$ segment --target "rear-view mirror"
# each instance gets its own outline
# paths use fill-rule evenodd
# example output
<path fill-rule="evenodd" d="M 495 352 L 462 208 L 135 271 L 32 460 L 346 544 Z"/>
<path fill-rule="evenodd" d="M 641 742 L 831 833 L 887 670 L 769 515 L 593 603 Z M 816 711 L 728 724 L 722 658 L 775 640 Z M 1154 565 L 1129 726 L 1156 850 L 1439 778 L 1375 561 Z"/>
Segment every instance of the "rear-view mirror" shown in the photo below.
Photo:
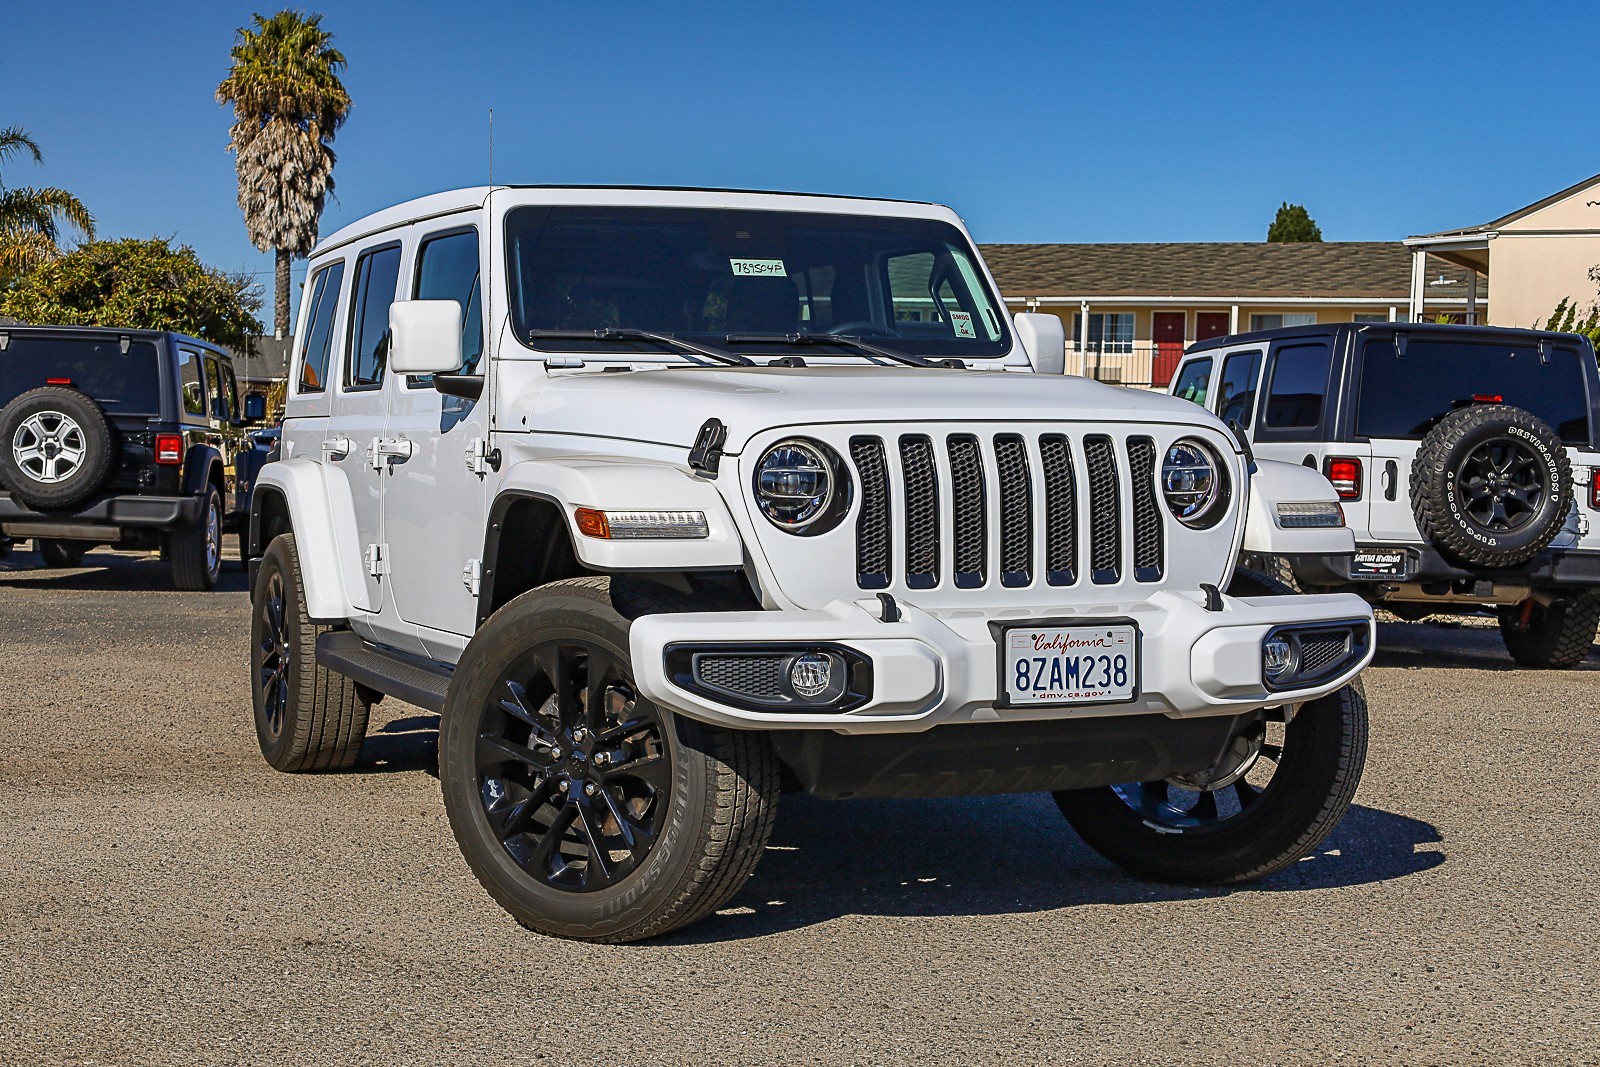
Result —
<path fill-rule="evenodd" d="M 462 365 L 461 307 L 455 300 L 414 300 L 394 302 L 390 307 L 389 324 L 392 338 L 387 367 L 393 372 L 410 375 L 426 375 L 454 371 Z"/>
<path fill-rule="evenodd" d="M 267 404 L 265 394 L 258 392 L 253 392 L 246 395 L 244 399 L 244 417 L 247 422 L 259 422 L 266 417 Z"/>
<path fill-rule="evenodd" d="M 1063 374 L 1065 367 L 1065 334 L 1063 320 L 1052 314 L 1023 312 L 1015 315 L 1014 322 L 1018 338 L 1036 372 L 1043 374 Z"/>

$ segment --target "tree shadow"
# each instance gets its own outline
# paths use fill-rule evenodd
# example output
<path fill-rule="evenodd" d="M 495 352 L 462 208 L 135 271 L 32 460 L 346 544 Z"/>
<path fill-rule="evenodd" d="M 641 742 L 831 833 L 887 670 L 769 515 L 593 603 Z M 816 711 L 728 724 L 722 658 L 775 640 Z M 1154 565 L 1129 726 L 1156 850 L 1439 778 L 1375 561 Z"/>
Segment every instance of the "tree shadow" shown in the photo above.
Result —
<path fill-rule="evenodd" d="M 800 794 L 784 796 L 772 840 L 753 878 L 730 904 L 709 919 L 667 939 L 683 944 L 743 939 L 810 926 L 849 914 L 905 917 L 997 915 L 1047 911 L 1086 905 L 1143 903 L 1351 886 L 1386 881 L 1428 870 L 1445 862 L 1439 831 L 1427 822 L 1369 807 L 1355 806 L 1319 849 L 1287 870 L 1245 886 L 1197 887 L 1160 884 L 1129 873 L 1098 856 L 1072 832 L 1051 799 L 1043 794 L 939 800 L 825 800 Z"/>
<path fill-rule="evenodd" d="M 1405 668 L 1446 667 L 1504 672 L 1525 669 L 1512 660 L 1504 645 L 1497 627 L 1465 624 L 1458 620 L 1445 619 L 1434 621 L 1412 622 L 1380 622 L 1377 635 L 1378 645 L 1372 666 Z M 1600 670 L 1600 661 L 1592 648 L 1587 658 L 1571 670 L 1582 671 Z"/>
<path fill-rule="evenodd" d="M 86 554 L 77 567 L 56 569 L 44 566 L 38 555 L 30 551 L 15 550 L 0 562 L 0 588 L 79 591 L 137 592 L 173 592 L 170 566 L 153 553 L 145 554 L 93 550 Z M 219 581 L 211 593 L 236 593 L 248 591 L 247 570 L 236 557 L 224 557 Z"/>

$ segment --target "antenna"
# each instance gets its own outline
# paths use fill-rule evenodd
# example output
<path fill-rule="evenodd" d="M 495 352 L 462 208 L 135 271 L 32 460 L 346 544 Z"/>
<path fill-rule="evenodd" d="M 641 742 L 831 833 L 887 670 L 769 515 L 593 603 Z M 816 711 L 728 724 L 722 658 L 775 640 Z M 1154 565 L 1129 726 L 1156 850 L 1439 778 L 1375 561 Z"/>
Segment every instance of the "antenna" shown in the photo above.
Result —
<path fill-rule="evenodd" d="M 494 373 L 494 338 L 497 331 L 493 313 L 493 272 L 495 257 L 493 242 L 494 227 L 493 202 L 494 181 L 493 176 L 493 107 L 488 110 L 488 168 L 487 223 L 484 236 L 488 260 L 485 288 L 486 314 L 485 321 L 485 351 L 483 357 L 487 364 L 484 369 L 484 382 L 486 387 L 491 386 Z M 495 424 L 494 409 L 492 402 L 489 407 L 488 430 L 492 433 Z M 490 394 L 492 401 L 493 391 L 491 387 Z"/>

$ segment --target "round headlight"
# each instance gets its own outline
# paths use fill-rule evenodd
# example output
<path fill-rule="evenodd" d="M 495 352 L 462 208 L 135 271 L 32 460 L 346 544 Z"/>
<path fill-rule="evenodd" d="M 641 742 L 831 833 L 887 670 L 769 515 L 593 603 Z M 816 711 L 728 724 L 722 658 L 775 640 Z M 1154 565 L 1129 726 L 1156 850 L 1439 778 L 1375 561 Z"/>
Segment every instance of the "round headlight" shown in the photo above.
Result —
<path fill-rule="evenodd" d="M 841 459 L 835 451 L 820 442 L 802 439 L 789 439 L 774 445 L 761 455 L 754 472 L 754 494 L 760 510 L 775 526 L 795 534 L 818 534 L 836 527 L 848 509 L 850 484 Z"/>
<path fill-rule="evenodd" d="M 1172 444 L 1164 457 L 1161 473 L 1161 487 L 1166 504 L 1175 517 L 1189 527 L 1203 528 L 1215 523 L 1224 510 L 1226 474 L 1221 461 L 1209 446 L 1193 438 L 1184 438 Z"/>

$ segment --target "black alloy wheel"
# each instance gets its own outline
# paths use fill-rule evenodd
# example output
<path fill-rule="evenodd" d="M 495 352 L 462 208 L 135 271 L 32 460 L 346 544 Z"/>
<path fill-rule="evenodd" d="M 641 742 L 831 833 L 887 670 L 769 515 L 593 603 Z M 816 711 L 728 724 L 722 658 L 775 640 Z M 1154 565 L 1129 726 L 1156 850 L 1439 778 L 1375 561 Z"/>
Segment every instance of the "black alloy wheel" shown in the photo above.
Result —
<path fill-rule="evenodd" d="M 1222 762 L 1226 773 L 1213 782 L 1198 775 L 1150 782 L 1121 784 L 1111 787 L 1118 797 L 1149 827 L 1190 834 L 1216 830 L 1254 805 L 1271 787 L 1283 762 L 1287 727 L 1286 708 L 1281 707 L 1264 710 L 1235 735 Z"/>
<path fill-rule="evenodd" d="M 503 848 L 530 877 L 555 889 L 580 893 L 609 887 L 638 868 L 658 841 L 669 805 L 672 782 L 669 735 L 655 706 L 639 695 L 624 666 L 598 645 L 565 639 L 537 646 L 505 672 L 496 689 L 499 699 L 480 711 L 476 756 L 479 793 L 488 822 Z"/>
<path fill-rule="evenodd" d="M 288 675 L 289 642 L 290 638 L 286 621 L 284 584 L 281 572 L 274 571 L 268 575 L 259 593 L 257 606 L 258 678 L 260 697 L 259 721 L 270 739 L 276 740 L 282 736 L 289 700 Z"/>
<path fill-rule="evenodd" d="M 1457 486 L 1467 515 L 1485 531 L 1502 534 L 1520 529 L 1533 519 L 1543 505 L 1547 491 L 1542 475 L 1543 461 L 1526 443 L 1510 437 L 1495 437 L 1483 442 L 1471 451 L 1456 474 Z"/>

